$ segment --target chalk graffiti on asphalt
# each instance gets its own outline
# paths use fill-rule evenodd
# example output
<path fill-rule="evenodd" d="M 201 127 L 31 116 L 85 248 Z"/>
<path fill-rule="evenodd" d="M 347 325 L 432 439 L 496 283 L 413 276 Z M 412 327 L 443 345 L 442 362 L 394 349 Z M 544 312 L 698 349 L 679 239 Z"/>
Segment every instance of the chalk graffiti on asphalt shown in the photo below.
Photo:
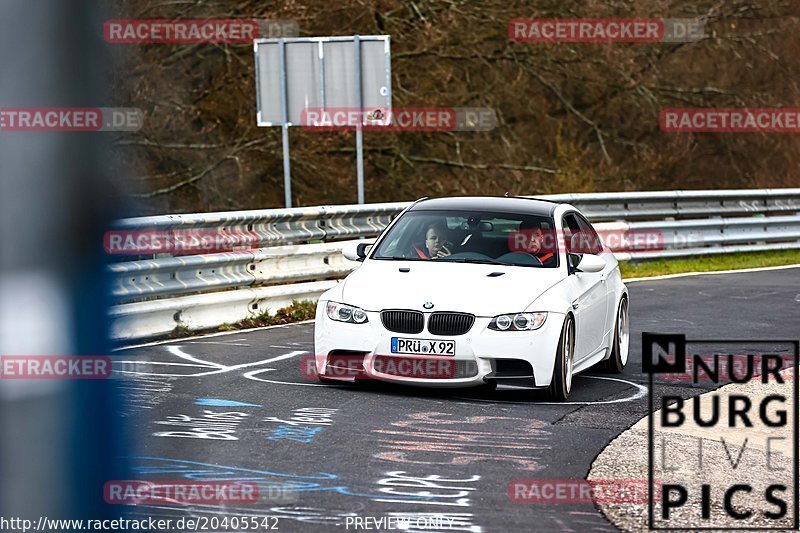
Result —
<path fill-rule="evenodd" d="M 403 471 L 386 472 L 386 477 L 379 480 L 379 490 L 384 496 L 380 498 L 373 498 L 374 501 L 398 503 L 404 503 L 466 507 L 470 506 L 469 493 L 477 488 L 463 485 L 480 480 L 480 476 L 474 475 L 467 478 L 445 478 L 439 475 L 418 476 L 408 475 Z M 413 497 L 415 500 L 406 500 L 405 497 Z M 410 491 L 415 488 L 424 490 Z"/>
<path fill-rule="evenodd" d="M 137 376 L 150 376 L 183 378 L 225 374 L 255 367 L 262 367 L 266 364 L 292 358 L 308 352 L 299 350 L 262 360 L 235 365 L 225 365 L 211 361 L 202 359 L 187 352 L 179 345 L 169 345 L 164 347 L 166 351 L 178 358 L 181 362 L 169 361 L 155 361 L 143 359 L 112 360 L 112 371 L 118 374 L 127 374 Z M 175 370 L 169 373 L 152 371 L 159 367 L 167 367 Z M 269 368 L 260 368 L 259 371 L 273 370 Z"/>
<path fill-rule="evenodd" d="M 380 448 L 386 450 L 374 454 L 374 458 L 399 463 L 425 465 L 465 465 L 478 461 L 510 462 L 525 470 L 539 470 L 539 460 L 531 451 L 550 449 L 549 432 L 543 429 L 546 425 L 543 421 L 503 416 L 474 416 L 458 419 L 448 414 L 436 412 L 422 412 L 407 415 L 404 419 L 392 423 L 390 428 L 373 430 Z M 494 426 L 481 431 L 475 427 L 493 420 Z"/>
<path fill-rule="evenodd" d="M 168 417 L 162 421 L 156 421 L 155 424 L 181 428 L 181 430 L 164 431 L 152 433 L 154 436 L 163 437 L 188 438 L 218 440 L 239 440 L 235 434 L 238 424 L 246 417 L 251 416 L 247 413 L 241 412 L 216 412 L 208 410 L 204 410 L 201 416 L 197 417 L 182 414 Z"/>
<path fill-rule="evenodd" d="M 305 492 L 327 491 L 346 495 L 370 498 L 383 496 L 380 492 L 371 493 L 354 491 L 341 482 L 338 475 L 330 473 L 298 474 L 218 465 L 187 460 L 155 457 L 130 457 L 133 473 L 143 476 L 170 476 L 170 479 L 183 479 L 213 481 L 248 481 L 257 483 L 260 491 L 267 491 L 271 486 Z"/>
<path fill-rule="evenodd" d="M 471 501 L 469 497 L 479 487 L 473 486 L 480 478 L 479 474 L 466 477 L 447 477 L 437 474 L 415 475 L 402 471 L 385 472 L 385 476 L 377 481 L 381 496 L 371 498 L 376 502 L 413 505 L 440 506 L 448 508 L 457 507 L 471 507 Z M 481 533 L 482 527 L 474 523 L 472 513 L 453 513 L 450 509 L 440 512 L 421 512 L 414 510 L 388 513 L 388 515 L 396 516 L 415 524 L 432 516 L 443 517 L 448 523 L 447 531 L 467 531 L 473 533 Z M 416 531 L 413 527 L 406 531 Z"/>
<path fill-rule="evenodd" d="M 297 427 L 289 425 L 280 425 L 271 432 L 265 439 L 274 441 L 279 440 L 285 440 L 303 443 L 312 443 L 315 435 L 324 429 L 321 427 Z"/>
<path fill-rule="evenodd" d="M 126 376 L 125 379 L 120 380 L 119 387 L 124 399 L 122 413 L 123 416 L 130 416 L 135 414 L 140 409 L 150 409 L 157 406 L 168 398 L 173 389 L 174 379 L 169 377 L 147 376 L 139 376 L 135 378 Z"/>
<path fill-rule="evenodd" d="M 273 429 L 266 439 L 274 441 L 281 440 L 285 440 L 303 443 L 309 443 L 313 442 L 314 436 L 324 430 L 325 426 L 329 426 L 333 423 L 332 416 L 339 410 L 326 408 L 308 407 L 295 409 L 290 417 L 286 419 L 282 419 L 275 417 L 269 417 L 264 419 L 265 422 L 278 422 L 280 425 Z"/>
<path fill-rule="evenodd" d="M 215 398 L 197 398 L 194 402 L 195 405 L 219 407 L 263 407 L 260 405 L 237 401 Z"/>

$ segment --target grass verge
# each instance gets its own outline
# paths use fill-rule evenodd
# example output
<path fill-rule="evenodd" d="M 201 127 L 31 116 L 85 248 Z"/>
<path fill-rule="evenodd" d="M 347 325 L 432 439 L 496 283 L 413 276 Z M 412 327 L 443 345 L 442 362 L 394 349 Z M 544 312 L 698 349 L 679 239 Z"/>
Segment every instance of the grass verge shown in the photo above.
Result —
<path fill-rule="evenodd" d="M 285 324 L 309 320 L 315 318 L 316 302 L 308 300 L 301 301 L 293 301 L 290 306 L 278 309 L 273 316 L 267 310 L 256 316 L 244 319 L 233 324 L 223 324 L 219 327 L 219 331 L 226 331 L 240 329 L 245 329 L 268 326 Z"/>
<path fill-rule="evenodd" d="M 647 277 L 692 272 L 705 272 L 779 266 L 794 264 L 800 264 L 800 250 L 786 250 L 784 251 L 754 252 L 734 254 L 723 254 L 693 257 L 684 259 L 662 260 L 634 263 L 621 261 L 620 266 L 623 278 Z"/>
<path fill-rule="evenodd" d="M 192 331 L 184 326 L 177 326 L 168 337 L 173 338 L 180 338 L 197 335 L 201 333 L 205 334 L 210 333 L 246 329 L 299 322 L 315 318 L 316 302 L 308 300 L 293 301 L 291 305 L 277 310 L 274 315 L 267 311 L 255 316 L 244 319 L 235 323 L 224 323 L 216 328 L 207 329 L 201 332 L 197 331 Z"/>

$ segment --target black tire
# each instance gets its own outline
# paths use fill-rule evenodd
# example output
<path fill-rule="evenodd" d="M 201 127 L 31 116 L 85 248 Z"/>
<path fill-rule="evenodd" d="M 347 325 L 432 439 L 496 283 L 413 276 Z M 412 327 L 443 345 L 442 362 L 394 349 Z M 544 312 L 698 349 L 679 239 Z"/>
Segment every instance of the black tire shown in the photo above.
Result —
<path fill-rule="evenodd" d="M 623 373 L 628 360 L 628 346 L 629 340 L 628 317 L 628 307 L 627 298 L 623 295 L 618 306 L 614 326 L 614 338 L 612 344 L 612 352 L 609 358 L 601 363 L 601 369 L 607 372 L 614 373 Z M 622 341 L 626 343 L 624 350 L 621 345 Z M 623 333 L 624 338 L 621 338 L 620 333 Z"/>
<path fill-rule="evenodd" d="M 571 390 L 572 378 L 571 374 L 573 366 L 575 335 L 574 321 L 570 314 L 566 316 L 562 330 L 558 345 L 553 373 L 550 386 L 546 390 L 546 395 L 549 400 L 554 401 L 566 401 Z"/>

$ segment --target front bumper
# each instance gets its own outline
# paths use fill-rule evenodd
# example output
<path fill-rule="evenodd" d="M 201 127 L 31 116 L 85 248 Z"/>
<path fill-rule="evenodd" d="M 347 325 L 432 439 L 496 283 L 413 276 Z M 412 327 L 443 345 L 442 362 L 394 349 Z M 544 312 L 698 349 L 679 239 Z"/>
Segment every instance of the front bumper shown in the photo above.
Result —
<path fill-rule="evenodd" d="M 497 371 L 497 360 L 510 360 L 525 361 L 531 365 L 533 377 L 523 384 L 539 387 L 547 387 L 551 380 L 558 343 L 564 318 L 564 314 L 550 313 L 544 325 L 537 330 L 522 332 L 501 332 L 488 329 L 489 317 L 477 317 L 472 328 L 464 335 L 446 337 L 433 335 L 426 330 L 418 334 L 403 334 L 390 331 L 383 326 L 379 312 L 367 312 L 368 322 L 363 324 L 344 323 L 331 320 L 326 316 L 324 301 L 317 308 L 315 328 L 315 355 L 317 375 L 330 380 L 353 381 L 359 379 L 374 379 L 430 387 L 457 387 L 478 386 L 502 377 Z M 407 359 L 419 359 L 415 356 L 391 354 L 391 337 L 418 339 L 454 340 L 456 345 L 455 356 L 424 356 L 425 363 L 403 363 Z M 343 375 L 337 371 L 337 354 L 348 353 L 352 357 L 363 356 L 363 368 L 356 374 Z M 425 313 L 425 324 L 430 313 Z M 436 361 L 449 361 L 440 364 Z M 402 365 L 408 370 L 403 372 Z"/>

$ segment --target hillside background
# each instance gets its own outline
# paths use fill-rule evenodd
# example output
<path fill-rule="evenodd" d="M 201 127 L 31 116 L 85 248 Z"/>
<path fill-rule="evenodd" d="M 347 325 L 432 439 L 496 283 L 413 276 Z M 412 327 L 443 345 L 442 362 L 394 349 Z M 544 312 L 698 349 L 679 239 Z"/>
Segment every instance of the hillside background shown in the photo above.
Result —
<path fill-rule="evenodd" d="M 258 0 L 113 0 L 108 10 L 109 18 L 254 18 L 297 20 L 301 36 L 388 34 L 392 39 L 393 106 L 489 107 L 496 110 L 499 126 L 490 132 L 365 132 L 366 201 L 370 202 L 410 200 L 423 196 L 478 194 L 539 194 L 561 192 L 800 186 L 800 135 L 781 133 L 696 134 L 660 132 L 657 118 L 662 107 L 800 107 L 800 2 L 793 0 L 592 1 L 316 0 L 273 2 Z M 253 49 L 248 45 L 107 45 L 112 55 L 115 105 L 143 109 L 146 123 L 140 132 L 120 134 L 114 144 L 114 157 L 123 170 L 119 194 L 132 202 L 131 215 L 283 207 L 280 128 L 256 128 Z M 608 44 L 567 43 L 545 44 L 510 42 L 507 33 L 508 20 L 522 17 L 594 18 L 611 17 L 706 18 L 706 38 L 698 43 Z M 294 206 L 355 203 L 355 138 L 351 132 L 291 130 Z"/>

